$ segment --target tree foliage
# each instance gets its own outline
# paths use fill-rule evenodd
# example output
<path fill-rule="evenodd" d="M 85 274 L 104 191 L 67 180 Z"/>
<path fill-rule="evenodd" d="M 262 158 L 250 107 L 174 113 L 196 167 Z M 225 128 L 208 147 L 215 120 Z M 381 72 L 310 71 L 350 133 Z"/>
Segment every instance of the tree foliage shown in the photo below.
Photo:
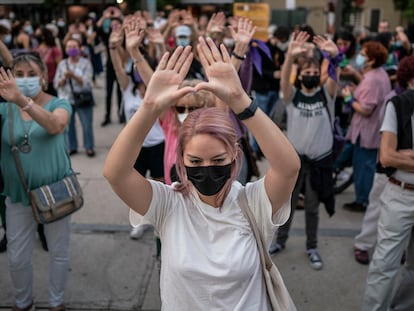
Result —
<path fill-rule="evenodd" d="M 414 24 L 414 0 L 393 0 L 395 9 L 401 11 L 402 13 L 407 19 L 410 24 Z"/>

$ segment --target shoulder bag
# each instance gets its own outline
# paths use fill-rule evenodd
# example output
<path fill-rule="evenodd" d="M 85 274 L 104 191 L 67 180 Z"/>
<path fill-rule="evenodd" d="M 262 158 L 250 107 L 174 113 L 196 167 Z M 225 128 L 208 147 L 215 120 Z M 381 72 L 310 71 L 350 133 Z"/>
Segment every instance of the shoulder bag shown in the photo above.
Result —
<path fill-rule="evenodd" d="M 295 311 L 297 310 L 286 287 L 279 271 L 275 264 L 272 262 L 262 235 L 259 230 L 253 214 L 248 205 L 245 189 L 243 188 L 239 193 L 238 200 L 241 210 L 249 223 L 256 241 L 259 252 L 262 269 L 263 277 L 266 288 L 268 298 L 273 311 Z"/>
<path fill-rule="evenodd" d="M 75 174 L 73 173 L 54 183 L 42 186 L 33 190 L 29 189 L 28 185 L 26 181 L 19 156 L 19 149 L 14 141 L 13 118 L 13 110 L 10 103 L 9 105 L 9 124 L 11 148 L 18 172 L 20 178 L 23 186 L 28 194 L 35 220 L 41 224 L 50 223 L 60 219 L 80 209 L 84 203 L 82 190 Z"/>
<path fill-rule="evenodd" d="M 87 89 L 87 90 L 84 89 L 78 92 L 75 92 L 74 89 L 72 82 L 72 80 L 70 77 L 69 82 L 69 83 L 74 100 L 74 106 L 77 107 L 84 107 L 93 106 L 95 103 L 93 95 L 92 90 Z M 66 62 L 66 66 L 69 71 L 69 67 L 67 59 Z"/>

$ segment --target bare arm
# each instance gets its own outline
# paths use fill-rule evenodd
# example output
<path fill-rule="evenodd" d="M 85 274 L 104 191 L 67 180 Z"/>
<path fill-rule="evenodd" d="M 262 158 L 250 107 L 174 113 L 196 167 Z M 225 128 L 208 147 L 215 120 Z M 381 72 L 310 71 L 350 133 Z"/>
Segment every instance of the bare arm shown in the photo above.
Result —
<path fill-rule="evenodd" d="M 380 160 L 381 164 L 385 167 L 394 167 L 406 171 L 410 172 L 414 172 L 414 155 L 413 150 L 397 150 L 397 137 L 394 133 L 385 131 L 381 133 L 380 152 Z"/>
<path fill-rule="evenodd" d="M 254 116 L 243 121 L 243 122 L 254 136 L 269 163 L 269 168 L 265 176 L 265 189 L 272 206 L 272 212 L 275 213 L 289 198 L 296 182 L 300 166 L 300 162 L 297 154 L 293 147 L 280 129 L 258 108 Z M 196 90 L 205 89 L 212 92 L 230 107 L 236 115 L 241 112 L 250 105 L 251 101 L 249 97 L 243 89 L 238 75 L 231 62 L 230 58 L 224 45 L 220 45 L 220 51 L 209 37 L 205 41 L 201 36 L 199 39 L 198 51 L 200 56 L 200 60 L 206 72 L 209 81 L 200 83 L 196 86 Z"/>
<path fill-rule="evenodd" d="M 148 180 L 137 172 L 133 167 L 136 160 L 136 156 L 140 151 L 145 138 L 161 112 L 166 110 L 180 98 L 191 92 L 194 88 L 188 87 L 178 89 L 179 84 L 183 81 L 189 69 L 192 59 L 192 55 L 190 46 L 184 49 L 179 46 L 168 60 L 168 52 L 162 58 L 148 85 L 146 93 L 142 104 L 132 118 L 118 136 L 111 148 L 105 162 L 103 174 L 119 197 L 131 208 L 141 215 L 145 215 L 152 199 L 152 189 Z"/>
<path fill-rule="evenodd" d="M 306 52 L 306 48 L 304 45 L 309 36 L 306 32 L 300 32 L 296 35 L 293 34 L 287 51 L 285 60 L 283 64 L 281 72 L 280 87 L 284 98 L 284 102 L 288 102 L 292 99 L 293 95 L 293 87 L 290 81 L 290 77 L 292 69 L 294 58 L 298 55 L 302 53 Z"/>
<path fill-rule="evenodd" d="M 134 66 L 139 73 L 144 83 L 148 86 L 150 80 L 153 73 L 152 69 L 140 51 L 139 47 L 144 37 L 144 30 L 139 28 L 140 20 L 139 22 L 140 17 L 136 16 L 132 16 L 124 19 L 124 27 L 126 42 L 126 48 L 132 58 L 134 62 Z"/>
<path fill-rule="evenodd" d="M 122 90 L 124 90 L 128 87 L 129 81 L 127 74 L 125 72 L 123 65 L 123 61 L 120 52 L 122 42 L 123 38 L 123 30 L 121 26 L 120 26 L 112 30 L 109 40 L 109 47 L 110 55 L 113 65 L 116 76 Z"/>
<path fill-rule="evenodd" d="M 315 36 L 313 40 L 314 42 L 322 51 L 327 52 L 332 59 L 338 56 L 339 52 L 339 51 L 336 45 L 332 40 L 325 38 L 321 36 Z M 338 65 L 335 69 L 336 81 L 331 77 L 328 75 L 328 71 L 329 61 L 326 65 L 326 59 L 324 59 L 326 69 L 321 71 L 326 73 L 327 75 L 326 80 L 327 78 L 325 85 L 326 85 L 326 89 L 328 93 L 333 98 L 336 94 L 338 86 L 337 82 L 339 78 L 339 69 Z"/>
<path fill-rule="evenodd" d="M 256 30 L 256 27 L 253 27 L 252 21 L 247 18 L 239 18 L 237 27 L 237 31 L 231 26 L 229 26 L 230 31 L 235 43 L 235 46 L 233 52 L 239 56 L 243 56 L 247 54 L 249 50 L 249 44 Z M 232 63 L 237 71 L 239 70 L 242 62 L 243 61 L 233 56 L 231 58 Z"/>
<path fill-rule="evenodd" d="M 24 96 L 17 87 L 15 80 L 10 70 L 5 71 L 2 66 L 0 69 L 0 95 L 7 101 L 16 105 L 21 108 L 31 105 L 31 107 L 24 112 L 29 115 L 50 134 L 55 135 L 63 132 L 69 122 L 69 113 L 64 109 L 59 108 L 51 112 L 46 110 L 41 106 L 36 104 L 36 99 L 32 99 L 34 103 L 30 104 L 30 99 Z"/>
<path fill-rule="evenodd" d="M 5 44 L 4 44 L 2 40 L 0 40 L 0 57 L 1 57 L 3 61 L 3 65 L 6 67 L 10 67 L 11 63 L 13 59 L 13 58 L 9 50 Z"/>

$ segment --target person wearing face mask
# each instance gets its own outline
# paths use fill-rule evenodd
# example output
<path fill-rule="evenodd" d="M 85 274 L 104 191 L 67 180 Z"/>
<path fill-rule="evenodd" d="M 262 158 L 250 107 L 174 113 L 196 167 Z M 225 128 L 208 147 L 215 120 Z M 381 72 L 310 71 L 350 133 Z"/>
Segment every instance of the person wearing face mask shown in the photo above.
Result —
<path fill-rule="evenodd" d="M 0 69 L 0 95 L 8 102 L 0 104 L 0 109 L 2 133 L 1 142 L 1 170 L 7 182 L 2 193 L 6 196 L 7 250 L 8 265 L 11 279 L 14 290 L 14 305 L 11 310 L 16 311 L 33 310 L 33 278 L 32 255 L 36 234 L 37 223 L 34 218 L 28 195 L 20 180 L 12 150 L 9 126 L 12 119 L 14 141 L 16 145 L 24 176 L 28 183 L 28 188 L 33 189 L 60 180 L 64 177 L 72 174 L 70 159 L 68 155 L 65 140 L 65 131 L 70 119 L 72 108 L 67 100 L 54 97 L 43 90 L 47 79 L 47 70 L 45 65 L 39 57 L 31 53 L 27 53 L 16 56 L 11 65 L 11 70 Z M 49 310 L 56 311 L 64 311 L 64 295 L 69 269 L 70 215 L 55 222 L 44 225 L 44 231 L 49 249 L 49 287 L 48 292 Z"/>
<path fill-rule="evenodd" d="M 345 138 L 353 144 L 352 159 L 352 164 L 354 177 L 355 201 L 344 204 L 344 208 L 351 211 L 364 212 L 369 202 L 369 193 L 372 187 L 376 167 L 378 150 L 380 142 L 380 135 L 379 131 L 381 123 L 382 117 L 381 113 L 385 97 L 391 90 L 391 85 L 389 77 L 383 67 L 387 59 L 387 50 L 380 42 L 365 42 L 356 58 L 356 64 L 362 68 L 363 78 L 356 88 L 346 87 L 342 91 L 345 103 L 351 107 L 353 111 L 351 122 Z"/>
<path fill-rule="evenodd" d="M 30 36 L 25 32 L 23 23 L 21 21 L 17 21 L 13 24 L 12 29 L 12 35 L 13 39 L 11 48 L 12 50 L 21 51 L 30 51 L 31 47 L 31 43 Z"/>
<path fill-rule="evenodd" d="M 113 28 L 109 38 L 110 50 L 110 55 L 114 68 L 117 79 L 122 91 L 123 106 L 126 119 L 126 123 L 130 120 L 142 103 L 145 93 L 146 87 L 144 82 L 139 74 L 134 67 L 132 58 L 129 59 L 125 68 L 122 61 L 124 53 L 123 45 L 124 37 L 124 31 L 121 25 L 118 27 Z M 145 138 L 142 148 L 135 162 L 134 167 L 139 173 L 145 176 L 149 172 L 149 177 L 159 181 L 164 182 L 164 166 L 163 161 L 165 145 L 165 139 L 163 130 L 159 122 L 155 122 L 151 129 Z M 139 226 L 133 227 L 130 233 L 131 239 L 140 239 L 143 235 L 145 231 L 151 227 L 147 224 L 142 224 Z M 139 49 L 136 46 L 132 47 L 128 46 L 128 51 L 131 50 L 133 54 L 135 49 Z M 124 23 L 128 22 L 127 18 Z"/>
<path fill-rule="evenodd" d="M 289 215 L 290 196 L 301 164 L 295 150 L 281 131 L 258 107 L 243 89 L 241 82 L 224 45 L 217 48 L 212 39 L 200 37 L 197 50 L 209 81 L 193 86 L 178 87 L 186 77 L 193 57 L 191 47 L 178 47 L 170 57 L 165 53 L 150 80 L 142 105 L 114 142 L 105 162 L 103 174 L 119 197 L 130 206 L 130 221 L 134 224 L 142 218 L 153 225 L 162 242 L 160 287 L 162 305 L 171 310 L 190 309 L 220 309 L 230 306 L 242 310 L 261 310 L 266 311 L 271 309 L 264 286 L 258 249 L 251 229 L 241 210 L 239 196 L 243 191 L 247 197 L 247 202 L 268 246 L 275 229 L 286 221 Z M 198 109 L 188 114 L 179 131 L 177 150 L 177 170 L 180 182 L 169 185 L 146 178 L 135 171 L 132 166 L 149 130 L 161 114 L 177 104 L 178 99 L 203 90 L 214 93 L 235 113 L 257 139 L 269 163 L 269 168 L 264 177 L 245 186 L 236 181 L 242 155 L 237 142 L 237 134 L 227 112 L 215 107 Z"/>
<path fill-rule="evenodd" d="M 184 47 L 189 46 L 193 46 L 192 38 L 193 34 L 192 30 L 189 26 L 185 25 L 178 25 L 174 30 L 175 45 Z M 205 80 L 205 76 L 201 64 L 197 58 L 194 58 L 189 71 L 187 75 L 186 79 L 192 79 Z"/>
<path fill-rule="evenodd" d="M 334 205 L 332 177 L 332 154 L 333 140 L 332 119 L 334 115 L 334 99 L 337 89 L 337 81 L 338 67 L 334 76 L 330 75 L 324 85 L 320 85 L 321 75 L 321 63 L 315 58 L 305 58 L 299 65 L 294 86 L 290 82 L 293 61 L 307 52 L 306 42 L 310 39 L 308 32 L 301 32 L 292 35 L 282 69 L 281 80 L 281 89 L 287 113 L 287 136 L 301 158 L 302 165 L 297 182 L 293 191 L 291 204 L 292 210 L 288 221 L 280 227 L 274 242 L 270 247 L 269 252 L 274 253 L 280 252 L 285 248 L 298 199 L 303 186 L 305 184 L 305 194 L 304 204 L 306 228 L 306 251 L 310 265 L 313 269 L 318 270 L 324 266 L 317 248 L 317 242 L 319 211 L 319 203 L 323 202 L 328 212 L 333 213 Z M 319 36 L 314 36 L 313 41 L 326 56 L 333 60 L 340 57 L 338 49 L 333 41 Z"/>
<path fill-rule="evenodd" d="M 12 40 L 12 38 L 9 29 L 0 24 L 0 66 L 3 66 L 7 68 L 9 67 L 11 63 L 13 58 L 11 53 L 10 52 L 9 48 L 8 48 Z"/>
<path fill-rule="evenodd" d="M 88 157 L 95 157 L 94 144 L 93 119 L 93 104 L 79 107 L 74 106 L 74 100 L 73 91 L 78 92 L 84 89 L 92 89 L 92 66 L 89 60 L 81 56 L 80 47 L 80 42 L 74 39 L 69 39 L 66 43 L 65 50 L 68 57 L 64 59 L 58 64 L 54 80 L 54 86 L 57 90 L 59 97 L 67 99 L 72 104 L 74 112 L 71 117 L 68 134 L 69 151 L 72 156 L 78 152 L 78 143 L 76 131 L 76 126 L 75 111 L 79 118 L 82 128 L 84 148 Z"/>

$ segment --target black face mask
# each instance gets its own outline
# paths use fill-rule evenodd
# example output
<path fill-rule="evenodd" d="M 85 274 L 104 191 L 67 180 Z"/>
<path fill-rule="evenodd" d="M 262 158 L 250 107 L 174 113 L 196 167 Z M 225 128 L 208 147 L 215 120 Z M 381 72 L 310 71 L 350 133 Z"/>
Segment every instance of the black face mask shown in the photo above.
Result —
<path fill-rule="evenodd" d="M 320 83 L 320 75 L 303 75 L 301 81 L 304 87 L 308 89 L 312 89 L 317 87 Z"/>
<path fill-rule="evenodd" d="M 188 178 L 192 183 L 197 190 L 204 195 L 211 196 L 217 194 L 223 187 L 226 182 L 230 177 L 232 164 L 221 166 L 207 166 L 191 167 L 185 166 Z"/>

